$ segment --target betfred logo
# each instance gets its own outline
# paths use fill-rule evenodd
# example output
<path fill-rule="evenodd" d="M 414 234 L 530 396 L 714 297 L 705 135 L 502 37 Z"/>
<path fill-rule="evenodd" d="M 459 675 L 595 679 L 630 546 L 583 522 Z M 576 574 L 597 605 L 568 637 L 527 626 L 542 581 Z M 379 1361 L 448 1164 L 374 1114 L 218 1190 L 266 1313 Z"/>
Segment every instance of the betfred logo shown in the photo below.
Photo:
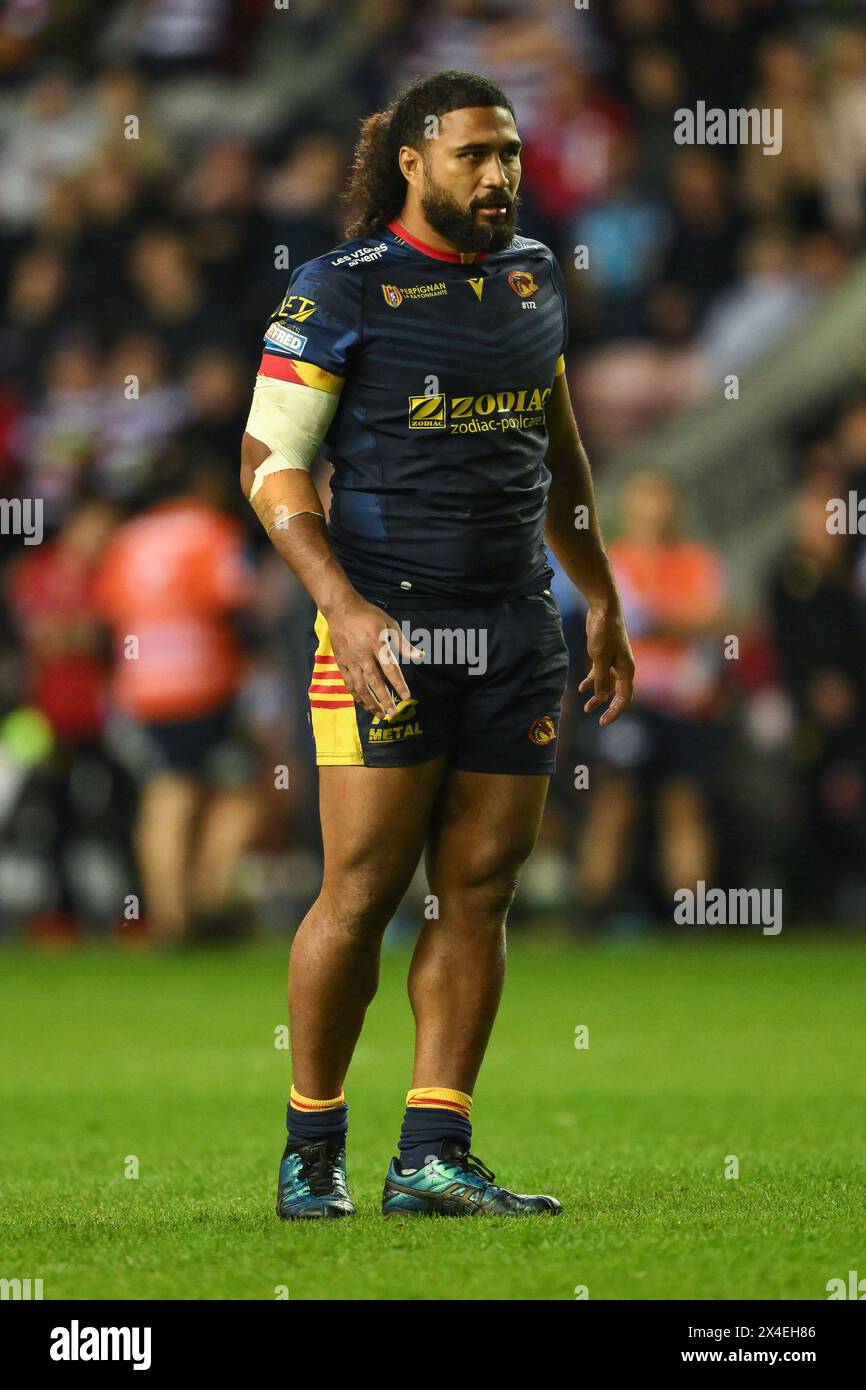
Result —
<path fill-rule="evenodd" d="M 297 355 L 302 355 L 308 340 L 305 336 L 296 333 L 277 322 L 270 324 L 265 335 L 267 341 L 283 347 Z"/>

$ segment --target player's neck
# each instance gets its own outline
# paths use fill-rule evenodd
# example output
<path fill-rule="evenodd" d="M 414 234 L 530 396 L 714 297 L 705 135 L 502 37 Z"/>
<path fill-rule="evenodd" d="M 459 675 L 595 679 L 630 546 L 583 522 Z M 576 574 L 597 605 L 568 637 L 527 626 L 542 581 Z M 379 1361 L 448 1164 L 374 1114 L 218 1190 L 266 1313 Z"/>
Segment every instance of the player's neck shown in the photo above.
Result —
<path fill-rule="evenodd" d="M 436 260 L 456 263 L 469 264 L 485 260 L 490 253 L 486 251 L 464 252 L 434 230 L 422 215 L 408 213 L 409 222 L 403 221 L 403 214 L 387 224 L 391 231 L 423 254 Z"/>
<path fill-rule="evenodd" d="M 401 227 L 405 229 L 416 242 L 432 249 L 459 255 L 462 249 L 454 243 L 446 239 L 431 226 L 420 209 L 406 203 L 395 220 Z"/>

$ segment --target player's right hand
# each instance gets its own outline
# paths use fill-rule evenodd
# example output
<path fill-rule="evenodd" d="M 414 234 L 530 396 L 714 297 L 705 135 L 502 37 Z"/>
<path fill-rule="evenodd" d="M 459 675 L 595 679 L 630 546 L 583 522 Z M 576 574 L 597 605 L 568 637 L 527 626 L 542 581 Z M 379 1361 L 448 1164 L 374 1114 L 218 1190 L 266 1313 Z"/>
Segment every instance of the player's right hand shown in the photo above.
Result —
<path fill-rule="evenodd" d="M 399 658 L 422 659 L 424 655 L 406 639 L 397 621 L 383 610 L 359 597 L 327 615 L 333 653 L 346 686 L 357 703 L 374 715 L 393 715 L 397 710 L 397 699 L 405 700 L 411 697 L 399 663 Z"/>

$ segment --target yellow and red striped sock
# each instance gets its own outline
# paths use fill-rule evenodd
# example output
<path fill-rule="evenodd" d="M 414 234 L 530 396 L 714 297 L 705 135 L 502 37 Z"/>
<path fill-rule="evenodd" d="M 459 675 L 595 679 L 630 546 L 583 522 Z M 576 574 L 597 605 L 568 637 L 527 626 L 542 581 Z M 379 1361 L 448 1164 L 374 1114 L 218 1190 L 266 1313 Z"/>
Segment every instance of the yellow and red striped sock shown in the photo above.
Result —
<path fill-rule="evenodd" d="M 424 1107 L 452 1110 L 468 1121 L 472 1105 L 472 1097 L 458 1090 L 436 1087 L 411 1088 L 407 1093 L 406 1102 L 407 1108 Z"/>
<path fill-rule="evenodd" d="M 292 1084 L 287 1112 L 287 1130 L 289 1138 L 292 1142 L 306 1143 L 345 1134 L 348 1126 L 348 1109 L 342 1089 L 338 1096 L 328 1099 L 320 1099 L 303 1096 Z"/>
<path fill-rule="evenodd" d="M 429 1156 L 440 1156 L 443 1143 L 449 1139 L 468 1149 L 471 1141 L 472 1129 L 470 1121 L 472 1096 L 455 1089 L 442 1087 L 410 1088 L 406 1100 L 406 1108 L 399 1143 L 400 1160 L 403 1169 L 413 1169 L 423 1166 Z"/>

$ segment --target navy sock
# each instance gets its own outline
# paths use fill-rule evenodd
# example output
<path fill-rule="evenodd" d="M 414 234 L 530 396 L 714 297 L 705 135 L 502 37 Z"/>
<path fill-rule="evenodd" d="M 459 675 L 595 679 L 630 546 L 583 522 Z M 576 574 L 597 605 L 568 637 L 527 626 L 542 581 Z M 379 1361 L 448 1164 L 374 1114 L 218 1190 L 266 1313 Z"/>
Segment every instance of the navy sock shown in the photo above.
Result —
<path fill-rule="evenodd" d="M 450 1109 L 442 1108 L 408 1106 L 405 1111 L 401 1133 L 398 1145 L 400 1162 L 403 1169 L 416 1169 L 422 1167 L 430 1155 L 441 1157 L 442 1144 L 448 1140 L 459 1143 L 461 1147 L 469 1148 L 473 1129 L 469 1120 Z"/>
<path fill-rule="evenodd" d="M 304 1144 L 338 1137 L 345 1138 L 348 1127 L 348 1105 L 342 1100 L 337 1104 L 322 1108 L 320 1102 L 308 1102 L 293 1089 L 286 1113 L 286 1125 L 289 1142 L 295 1144 Z M 320 1108 L 308 1108 L 312 1105 Z"/>

